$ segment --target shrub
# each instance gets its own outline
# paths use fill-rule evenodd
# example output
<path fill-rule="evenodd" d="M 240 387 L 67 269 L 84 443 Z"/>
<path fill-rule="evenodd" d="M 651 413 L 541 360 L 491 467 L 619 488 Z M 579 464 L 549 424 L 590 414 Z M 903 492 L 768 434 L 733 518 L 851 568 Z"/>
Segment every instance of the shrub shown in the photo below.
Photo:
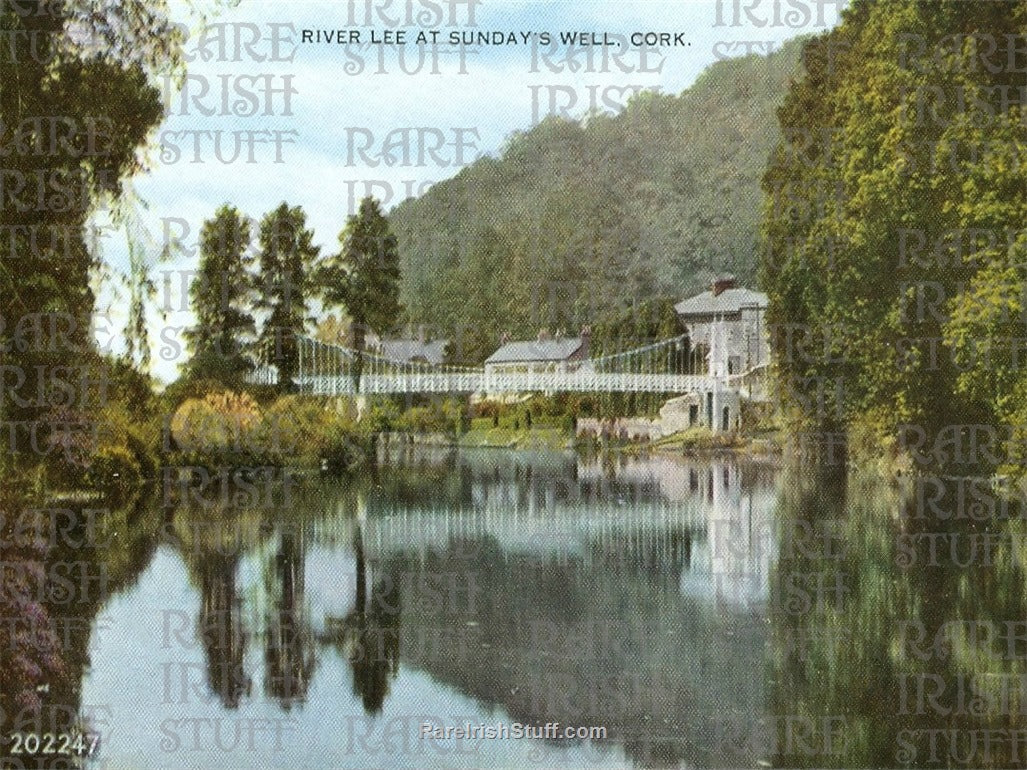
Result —
<path fill-rule="evenodd" d="M 97 423 L 97 450 L 107 447 L 123 447 L 132 455 L 141 475 L 141 479 L 152 479 L 156 476 L 157 460 L 161 428 L 159 415 L 151 414 L 146 422 L 135 418 L 123 404 L 110 404 L 101 411 Z"/>
<path fill-rule="evenodd" d="M 193 399 L 202 399 L 211 394 L 224 392 L 226 388 L 223 384 L 215 380 L 183 377 L 168 385 L 159 397 L 166 412 L 171 412 L 188 400 Z"/>
<path fill-rule="evenodd" d="M 503 409 L 503 405 L 494 401 L 481 401 L 474 406 L 475 416 L 480 417 L 489 417 L 497 421 Z"/>
<path fill-rule="evenodd" d="M 288 395 L 280 398 L 269 407 L 264 418 L 264 428 L 267 446 L 275 446 L 287 455 L 295 455 L 307 457 L 321 457 L 355 441 L 357 426 L 345 405 L 333 406 L 324 401 L 295 395 Z"/>
<path fill-rule="evenodd" d="M 33 537 L 10 537 L 7 531 L 0 542 L 0 561 L 4 566 L 4 590 L 0 592 L 0 614 L 7 621 L 0 625 L 0 689 L 4 694 L 4 709 L 38 713 L 44 702 L 39 693 L 42 685 L 59 680 L 66 672 L 61 647 L 50 612 L 39 593 L 39 587 L 44 584 L 46 573 L 45 562 L 50 547 L 45 539 Z M 0 511 L 18 511 L 25 502 L 17 493 L 0 488 Z M 40 532 L 44 523 L 39 522 Z"/>
<path fill-rule="evenodd" d="M 210 394 L 201 399 L 193 398 L 185 401 L 176 411 L 171 421 L 171 434 L 180 449 L 207 454 L 220 454 L 228 451 L 243 452 L 259 450 L 263 424 L 259 408 L 254 399 L 247 394 L 224 391 Z"/>
<path fill-rule="evenodd" d="M 389 399 L 376 399 L 369 406 L 361 424 L 363 431 L 368 434 L 372 434 L 390 431 L 397 427 L 400 419 L 400 409 Z"/>
<path fill-rule="evenodd" d="M 437 411 L 429 407 L 411 407 L 402 414 L 396 421 L 396 427 L 400 430 L 416 433 L 424 433 L 444 430 L 443 421 Z"/>
<path fill-rule="evenodd" d="M 55 488 L 62 489 L 81 488 L 87 484 L 85 478 L 91 459 L 99 444 L 96 418 L 88 412 L 59 407 L 47 411 L 40 424 L 49 428 L 49 432 L 41 430 L 41 450 L 46 452 L 45 462 L 40 463 L 37 477 L 45 488 L 52 483 Z"/>

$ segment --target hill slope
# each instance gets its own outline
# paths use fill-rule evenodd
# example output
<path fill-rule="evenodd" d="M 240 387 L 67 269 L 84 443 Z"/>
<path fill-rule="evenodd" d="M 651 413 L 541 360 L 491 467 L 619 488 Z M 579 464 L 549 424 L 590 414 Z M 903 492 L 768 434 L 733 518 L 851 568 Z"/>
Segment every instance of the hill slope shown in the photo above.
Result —
<path fill-rule="evenodd" d="M 642 301 L 663 295 L 679 298 L 705 285 L 711 273 L 729 271 L 750 282 L 754 273 L 760 200 L 760 181 L 769 153 L 781 138 L 775 112 L 799 66 L 800 41 L 792 41 L 769 57 L 752 56 L 715 63 L 679 96 L 642 92 L 619 115 L 596 115 L 580 123 L 551 117 L 530 130 L 512 134 L 499 158 L 484 157 L 421 196 L 401 203 L 389 216 L 400 243 L 403 300 L 410 318 L 459 339 L 463 360 L 479 360 L 491 352 L 500 333 L 532 337 L 540 326 L 573 330 L 584 323 L 601 323 Z"/>

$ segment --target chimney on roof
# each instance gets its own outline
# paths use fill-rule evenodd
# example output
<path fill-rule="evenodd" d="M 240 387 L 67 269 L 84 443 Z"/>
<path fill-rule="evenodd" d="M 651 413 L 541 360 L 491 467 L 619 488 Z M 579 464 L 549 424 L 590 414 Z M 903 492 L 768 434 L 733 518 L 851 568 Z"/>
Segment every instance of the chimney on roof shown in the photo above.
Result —
<path fill-rule="evenodd" d="M 736 288 L 736 278 L 732 275 L 727 275 L 716 278 L 712 283 L 712 294 L 714 297 L 719 296 L 724 290 Z"/>

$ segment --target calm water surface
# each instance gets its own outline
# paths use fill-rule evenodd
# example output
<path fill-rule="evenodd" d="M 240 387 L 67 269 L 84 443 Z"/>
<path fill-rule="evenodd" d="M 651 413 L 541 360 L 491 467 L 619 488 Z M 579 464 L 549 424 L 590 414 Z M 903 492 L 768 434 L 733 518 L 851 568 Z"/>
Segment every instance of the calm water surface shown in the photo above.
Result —
<path fill-rule="evenodd" d="M 1009 766 L 1027 761 L 1014 739 L 1027 689 L 1002 686 L 1023 679 L 1027 640 L 983 637 L 978 629 L 1025 617 L 1017 521 L 1002 523 L 988 557 L 966 551 L 987 528 L 967 518 L 952 517 L 943 525 L 952 549 L 938 544 L 938 520 L 925 516 L 923 489 L 886 483 L 870 475 L 817 473 L 734 459 L 582 458 L 572 454 L 425 451 L 393 453 L 375 474 L 344 482 L 327 480 L 295 493 L 286 505 L 151 506 L 129 515 L 107 559 L 113 593 L 97 610 L 81 659 L 80 711 L 108 735 L 95 766 L 116 768 L 295 767 L 506 767 Z M 563 740 L 528 736 L 497 739 L 424 739 L 422 725 L 545 725 L 605 727 L 605 738 Z M 956 481 L 932 488 L 930 500 L 953 499 Z"/>
<path fill-rule="evenodd" d="M 773 754 L 767 675 L 769 581 L 777 547 L 771 519 L 777 494 L 774 471 L 766 466 L 670 459 L 586 460 L 571 454 L 418 452 L 394 453 L 375 475 L 352 483 L 333 482 L 293 495 L 290 506 L 221 507 L 183 506 L 169 512 L 136 576 L 100 608 L 92 633 L 82 687 L 82 709 L 110 731 L 99 764 L 111 767 L 305 766 L 476 767 L 491 761 L 509 767 L 606 767 L 752 764 Z M 440 725 L 605 726 L 606 739 L 422 739 L 422 723 Z M 744 725 L 750 734 L 744 742 L 728 735 Z"/>

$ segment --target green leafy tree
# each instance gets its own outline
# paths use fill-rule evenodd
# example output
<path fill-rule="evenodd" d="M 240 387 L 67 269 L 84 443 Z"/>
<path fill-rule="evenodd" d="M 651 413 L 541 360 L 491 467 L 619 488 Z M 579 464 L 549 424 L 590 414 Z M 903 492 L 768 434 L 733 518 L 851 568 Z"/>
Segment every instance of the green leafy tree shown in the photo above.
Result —
<path fill-rule="evenodd" d="M 394 327 L 402 310 L 399 300 L 399 282 L 400 276 L 398 244 L 378 201 L 369 196 L 361 201 L 358 212 L 348 219 L 346 226 L 339 236 L 341 251 L 321 265 L 319 280 L 326 306 L 344 306 L 353 324 L 352 342 L 356 353 L 354 377 L 359 382 L 367 331 L 372 330 L 384 334 Z"/>
<path fill-rule="evenodd" d="M 1027 5 L 1014 2 L 975 3 L 904 0 L 880 4 L 859 0 L 848 7 L 838 28 L 805 44 L 805 76 L 791 88 L 778 114 L 784 138 L 766 170 L 761 283 L 770 297 L 768 321 L 783 333 L 775 341 L 776 368 L 785 398 L 807 424 L 892 438 L 903 423 L 917 423 L 931 436 L 953 424 L 1015 422 L 1027 411 L 1023 356 L 1009 344 L 1022 330 L 1023 222 L 1027 213 L 1027 187 L 1023 161 L 1027 137 L 1022 104 L 1005 97 L 1022 89 L 1022 74 L 1005 67 L 982 66 L 988 43 L 1014 40 L 1027 22 Z M 812 381 L 836 396 L 826 404 L 788 396 Z"/>
<path fill-rule="evenodd" d="M 116 4 L 91 0 L 0 2 L 0 120 L 4 136 L 3 183 L 0 193 L 0 316 L 0 370 L 25 377 L 22 382 L 0 382 L 0 422 L 44 423 L 52 419 L 66 421 L 70 432 L 55 449 L 81 447 L 97 471 L 106 449 L 89 429 L 72 437 L 73 423 L 88 423 L 101 432 L 108 428 L 94 397 L 84 406 L 81 391 L 71 394 L 53 376 L 59 366 L 95 379 L 109 373 L 90 332 L 95 298 L 91 282 L 100 266 L 90 216 L 119 197 L 124 180 L 139 170 L 147 138 L 163 117 L 158 78 L 176 69 L 181 35 L 170 23 L 164 0 L 129 0 Z M 5 710 L 54 715 L 50 725 L 55 732 L 71 732 L 81 705 L 81 661 L 89 656 L 77 642 L 62 644 L 51 630 L 60 626 L 67 611 L 88 623 L 98 610 L 90 600 L 78 602 L 72 611 L 38 592 L 49 565 L 74 559 L 91 572 L 103 571 L 115 591 L 122 586 L 116 568 L 94 563 L 94 553 L 123 556 L 125 543 L 146 529 L 138 516 L 129 528 L 111 507 L 105 523 L 126 536 L 106 549 L 70 549 L 38 537 L 12 537 L 6 525 L 0 555 L 5 566 L 0 611 L 9 621 L 0 632 L 0 686 Z M 29 513 L 51 499 L 45 480 L 63 482 L 61 450 L 42 460 L 23 430 L 0 443 L 0 510 Z M 0 752 L 0 764 L 19 764 L 6 741 Z M 120 397 L 121 381 L 115 368 L 109 400 Z"/>
<path fill-rule="evenodd" d="M 26 377 L 17 399 L 6 388 L 0 395 L 0 420 L 39 420 L 66 397 L 54 389 L 50 374 L 55 366 L 89 366 L 95 361 L 95 344 L 89 331 L 95 297 L 89 281 L 98 265 L 89 220 L 92 211 L 119 196 L 124 179 L 140 168 L 140 149 L 163 115 L 156 77 L 176 68 L 181 35 L 169 24 L 166 3 L 131 0 L 119 6 L 76 0 L 63 0 L 55 3 L 0 3 L 0 24 L 5 40 L 0 57 L 0 115 L 6 138 L 21 137 L 4 152 L 3 167 L 8 179 L 22 182 L 5 184 L 0 192 L 0 230 L 5 233 L 0 256 L 0 293 L 4 323 L 0 335 L 0 366 L 13 366 Z M 67 332 L 55 343 L 39 338 L 14 339 L 19 328 L 48 327 L 51 319 Z"/>
<path fill-rule="evenodd" d="M 294 386 L 293 379 L 298 369 L 298 337 L 304 333 L 308 310 L 308 298 L 312 285 L 313 264 L 319 249 L 312 244 L 313 232 L 306 227 L 306 217 L 301 207 L 289 207 L 285 202 L 265 216 L 260 225 L 259 241 L 260 245 L 258 295 L 256 307 L 268 313 L 257 344 L 262 358 L 277 367 L 279 375 L 279 388 L 289 392 Z"/>
<path fill-rule="evenodd" d="M 197 323 L 185 332 L 192 349 L 192 355 L 187 368 L 189 377 L 215 380 L 227 385 L 238 385 L 253 365 L 245 351 L 255 332 L 255 322 L 249 310 L 253 293 L 253 279 L 249 269 L 254 257 L 248 253 L 251 237 L 249 222 L 237 209 L 226 204 L 219 208 L 213 217 L 204 222 L 200 235 L 200 265 L 198 274 L 190 287 L 190 296 Z"/>

